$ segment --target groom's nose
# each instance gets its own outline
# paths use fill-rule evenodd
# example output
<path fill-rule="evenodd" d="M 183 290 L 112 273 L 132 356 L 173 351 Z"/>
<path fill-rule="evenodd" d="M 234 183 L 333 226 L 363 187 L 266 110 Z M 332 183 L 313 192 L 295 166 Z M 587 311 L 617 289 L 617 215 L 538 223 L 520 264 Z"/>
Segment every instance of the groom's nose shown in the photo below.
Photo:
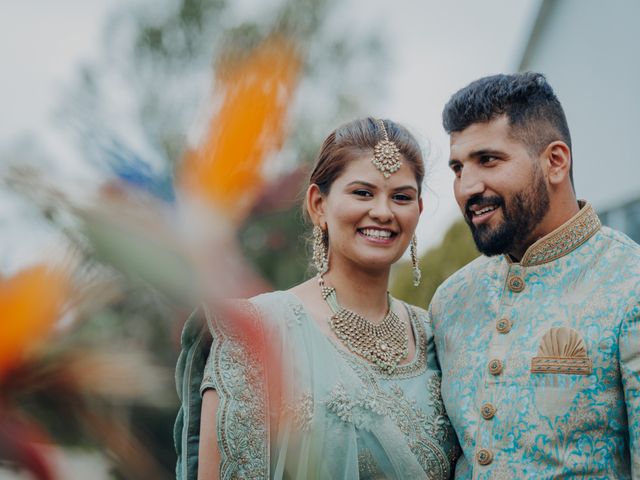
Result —
<path fill-rule="evenodd" d="M 459 204 L 464 205 L 468 199 L 476 195 L 480 195 L 487 189 L 483 178 L 474 168 L 466 168 L 461 174 L 456 186 L 454 189 L 456 198 Z"/>

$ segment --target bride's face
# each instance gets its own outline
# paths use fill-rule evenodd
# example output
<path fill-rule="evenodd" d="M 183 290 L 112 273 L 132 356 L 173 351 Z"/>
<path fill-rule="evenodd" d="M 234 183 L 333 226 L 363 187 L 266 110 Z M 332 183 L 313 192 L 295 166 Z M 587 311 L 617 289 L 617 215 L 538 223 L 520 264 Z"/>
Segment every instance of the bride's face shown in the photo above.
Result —
<path fill-rule="evenodd" d="M 386 268 L 398 260 L 406 250 L 416 227 L 422 208 L 422 202 L 419 196 L 416 178 L 410 163 L 403 159 L 401 168 L 387 178 L 373 165 L 372 154 L 363 153 L 350 160 L 345 169 L 333 183 L 328 194 L 324 196 L 318 194 L 317 205 L 321 214 L 320 224 L 326 224 L 329 237 L 330 264 L 334 267 L 342 263 L 351 263 L 368 270 Z"/>

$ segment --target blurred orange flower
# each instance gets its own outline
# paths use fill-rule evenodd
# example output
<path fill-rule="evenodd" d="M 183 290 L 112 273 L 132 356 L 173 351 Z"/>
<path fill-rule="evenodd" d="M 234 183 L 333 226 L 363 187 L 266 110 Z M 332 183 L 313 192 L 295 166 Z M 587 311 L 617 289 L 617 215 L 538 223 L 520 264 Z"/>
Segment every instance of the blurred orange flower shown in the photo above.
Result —
<path fill-rule="evenodd" d="M 0 310 L 1 314 L 0 343 L 0 379 L 11 369 L 17 365 L 27 351 L 50 333 L 55 322 L 61 315 L 70 291 L 70 278 L 62 269 L 53 269 L 44 265 L 37 265 L 21 271 L 9 279 L 0 279 Z"/>
<path fill-rule="evenodd" d="M 241 58 L 226 56 L 216 71 L 216 83 L 215 100 L 221 104 L 211 120 L 208 132 L 200 149 L 188 153 L 183 160 L 179 174 L 179 182 L 184 191 L 213 206 L 225 216 L 236 222 L 244 218 L 256 200 L 263 184 L 262 167 L 265 158 L 282 145 L 285 133 L 284 123 L 287 110 L 298 76 L 300 65 L 300 58 L 295 48 L 283 39 L 274 37 L 267 40 Z"/>

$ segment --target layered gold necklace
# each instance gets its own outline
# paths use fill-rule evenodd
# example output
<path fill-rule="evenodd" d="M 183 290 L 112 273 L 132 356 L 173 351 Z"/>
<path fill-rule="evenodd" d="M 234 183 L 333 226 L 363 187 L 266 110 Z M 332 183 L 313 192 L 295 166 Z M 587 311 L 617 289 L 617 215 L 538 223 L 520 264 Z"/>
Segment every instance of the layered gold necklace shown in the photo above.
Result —
<path fill-rule="evenodd" d="M 323 298 L 327 302 L 333 313 L 329 321 L 330 326 L 338 338 L 348 347 L 350 351 L 362 357 L 376 365 L 386 372 L 391 373 L 403 359 L 408 356 L 408 349 L 409 337 L 405 326 L 399 317 L 392 309 L 391 296 L 387 293 L 389 309 L 382 322 L 376 326 L 361 315 L 339 305 L 335 288 L 321 285 Z"/>

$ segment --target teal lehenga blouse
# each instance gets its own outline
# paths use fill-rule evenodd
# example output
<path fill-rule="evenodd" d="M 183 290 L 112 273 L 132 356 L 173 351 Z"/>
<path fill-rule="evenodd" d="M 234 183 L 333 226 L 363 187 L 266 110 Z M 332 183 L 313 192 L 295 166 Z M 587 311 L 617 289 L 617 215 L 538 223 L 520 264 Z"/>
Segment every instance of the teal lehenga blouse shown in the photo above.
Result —
<path fill-rule="evenodd" d="M 175 441 L 178 454 L 177 479 L 195 480 L 197 476 L 198 434 L 202 391 L 213 387 L 219 394 L 220 404 L 217 414 L 218 441 L 221 455 L 221 478 L 282 479 L 450 479 L 459 451 L 458 442 L 446 415 L 440 394 L 440 373 L 435 354 L 432 332 L 424 310 L 405 304 L 416 341 L 416 354 L 409 364 L 399 366 L 389 374 L 351 353 L 322 333 L 297 297 L 289 292 L 273 292 L 239 302 L 237 306 L 262 335 L 270 349 L 277 353 L 281 382 L 274 380 L 272 371 L 253 356 L 252 350 L 222 327 L 214 315 L 196 313 L 188 320 L 182 335 L 182 349 L 176 373 L 177 389 L 182 402 L 175 427 Z M 273 399 L 280 398 L 277 408 Z"/>

